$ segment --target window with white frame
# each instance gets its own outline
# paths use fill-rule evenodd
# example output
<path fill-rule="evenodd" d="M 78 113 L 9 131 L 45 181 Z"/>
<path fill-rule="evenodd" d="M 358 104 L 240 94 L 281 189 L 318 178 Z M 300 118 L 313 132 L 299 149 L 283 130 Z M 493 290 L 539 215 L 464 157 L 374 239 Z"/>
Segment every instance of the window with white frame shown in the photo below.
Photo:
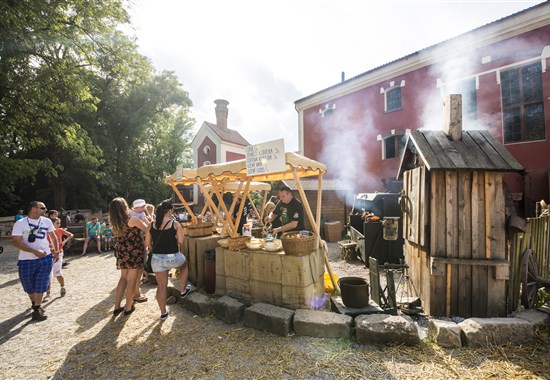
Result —
<path fill-rule="evenodd" d="M 503 120 L 503 131 L 504 143 L 510 143 L 541 140 L 545 139 L 545 130 L 542 79 L 542 68 L 540 62 L 530 64 L 504 71 L 500 73 L 500 78 L 502 98 Z"/>
<path fill-rule="evenodd" d="M 385 112 L 390 112 L 398 110 L 402 108 L 402 93 L 401 89 L 405 86 L 405 81 L 403 80 L 399 82 L 391 81 L 388 86 L 382 87 L 379 92 L 384 95 L 384 108 Z"/>
<path fill-rule="evenodd" d="M 208 154 L 210 151 L 210 147 L 209 145 L 205 145 L 203 149 L 204 154 Z"/>
<path fill-rule="evenodd" d="M 386 159 L 397 158 L 401 157 L 405 146 L 406 138 L 406 131 L 400 130 L 391 130 L 391 132 L 387 134 L 383 135 L 378 135 L 377 140 L 382 142 L 382 159 Z"/>

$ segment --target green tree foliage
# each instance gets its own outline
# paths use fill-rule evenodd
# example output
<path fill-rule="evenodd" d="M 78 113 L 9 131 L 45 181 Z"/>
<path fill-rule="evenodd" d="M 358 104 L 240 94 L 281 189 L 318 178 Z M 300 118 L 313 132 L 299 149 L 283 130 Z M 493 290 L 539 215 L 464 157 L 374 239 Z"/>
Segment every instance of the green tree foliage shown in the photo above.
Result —
<path fill-rule="evenodd" d="M 0 2 L 0 166 L 0 195 L 4 201 L 0 206 L 1 213 L 19 208 L 30 200 L 39 198 L 55 208 L 105 208 L 112 197 L 120 195 L 130 198 L 145 197 L 153 203 L 169 195 L 169 189 L 163 183 L 163 178 L 185 160 L 189 149 L 189 135 L 193 122 L 188 116 L 188 110 L 192 103 L 173 73 L 156 73 L 148 59 L 140 55 L 134 42 L 116 28 L 129 20 L 122 0 L 49 0 L 5 0 Z"/>

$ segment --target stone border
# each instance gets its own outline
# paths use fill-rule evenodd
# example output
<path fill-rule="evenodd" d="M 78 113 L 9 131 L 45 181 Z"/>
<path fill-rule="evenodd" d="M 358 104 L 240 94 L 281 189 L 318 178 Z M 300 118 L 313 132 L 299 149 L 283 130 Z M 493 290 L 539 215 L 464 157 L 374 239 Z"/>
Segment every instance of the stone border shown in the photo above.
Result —
<path fill-rule="evenodd" d="M 218 299 L 195 292 L 182 300 L 182 304 L 188 309 L 198 315 L 203 316 L 214 314 L 216 318 L 230 324 L 241 323 L 245 326 L 287 337 L 292 334 L 323 338 L 343 338 L 355 341 L 360 344 L 385 344 L 389 343 L 404 344 L 411 346 L 419 344 L 421 340 L 416 324 L 408 315 L 397 316 L 386 314 L 365 314 L 354 317 L 347 315 L 324 311 L 304 309 L 293 310 L 264 303 L 257 303 L 248 307 L 243 303 L 229 296 L 224 296 Z M 460 323 L 434 319 L 430 320 L 428 328 L 428 339 L 444 348 L 476 347 L 511 344 L 518 345 L 535 343 L 535 328 L 550 324 L 550 315 L 536 310 L 525 310 L 510 318 L 469 318 Z"/>

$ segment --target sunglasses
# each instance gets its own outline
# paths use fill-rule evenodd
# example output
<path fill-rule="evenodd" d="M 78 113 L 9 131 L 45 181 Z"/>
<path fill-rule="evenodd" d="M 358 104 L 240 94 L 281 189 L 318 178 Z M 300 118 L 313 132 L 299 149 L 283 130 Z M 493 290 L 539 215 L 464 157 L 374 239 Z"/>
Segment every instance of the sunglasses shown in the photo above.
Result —
<path fill-rule="evenodd" d="M 48 208 L 44 207 L 39 207 L 39 209 L 45 210 Z"/>

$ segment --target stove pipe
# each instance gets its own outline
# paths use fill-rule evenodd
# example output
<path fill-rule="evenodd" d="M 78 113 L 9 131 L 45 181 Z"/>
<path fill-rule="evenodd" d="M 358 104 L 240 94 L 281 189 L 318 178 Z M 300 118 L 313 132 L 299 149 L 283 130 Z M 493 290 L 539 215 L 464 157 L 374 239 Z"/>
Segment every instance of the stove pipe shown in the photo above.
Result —
<path fill-rule="evenodd" d="M 443 130 L 452 141 L 457 141 L 462 140 L 462 99 L 461 94 L 451 94 L 445 98 L 444 103 L 444 111 Z"/>

